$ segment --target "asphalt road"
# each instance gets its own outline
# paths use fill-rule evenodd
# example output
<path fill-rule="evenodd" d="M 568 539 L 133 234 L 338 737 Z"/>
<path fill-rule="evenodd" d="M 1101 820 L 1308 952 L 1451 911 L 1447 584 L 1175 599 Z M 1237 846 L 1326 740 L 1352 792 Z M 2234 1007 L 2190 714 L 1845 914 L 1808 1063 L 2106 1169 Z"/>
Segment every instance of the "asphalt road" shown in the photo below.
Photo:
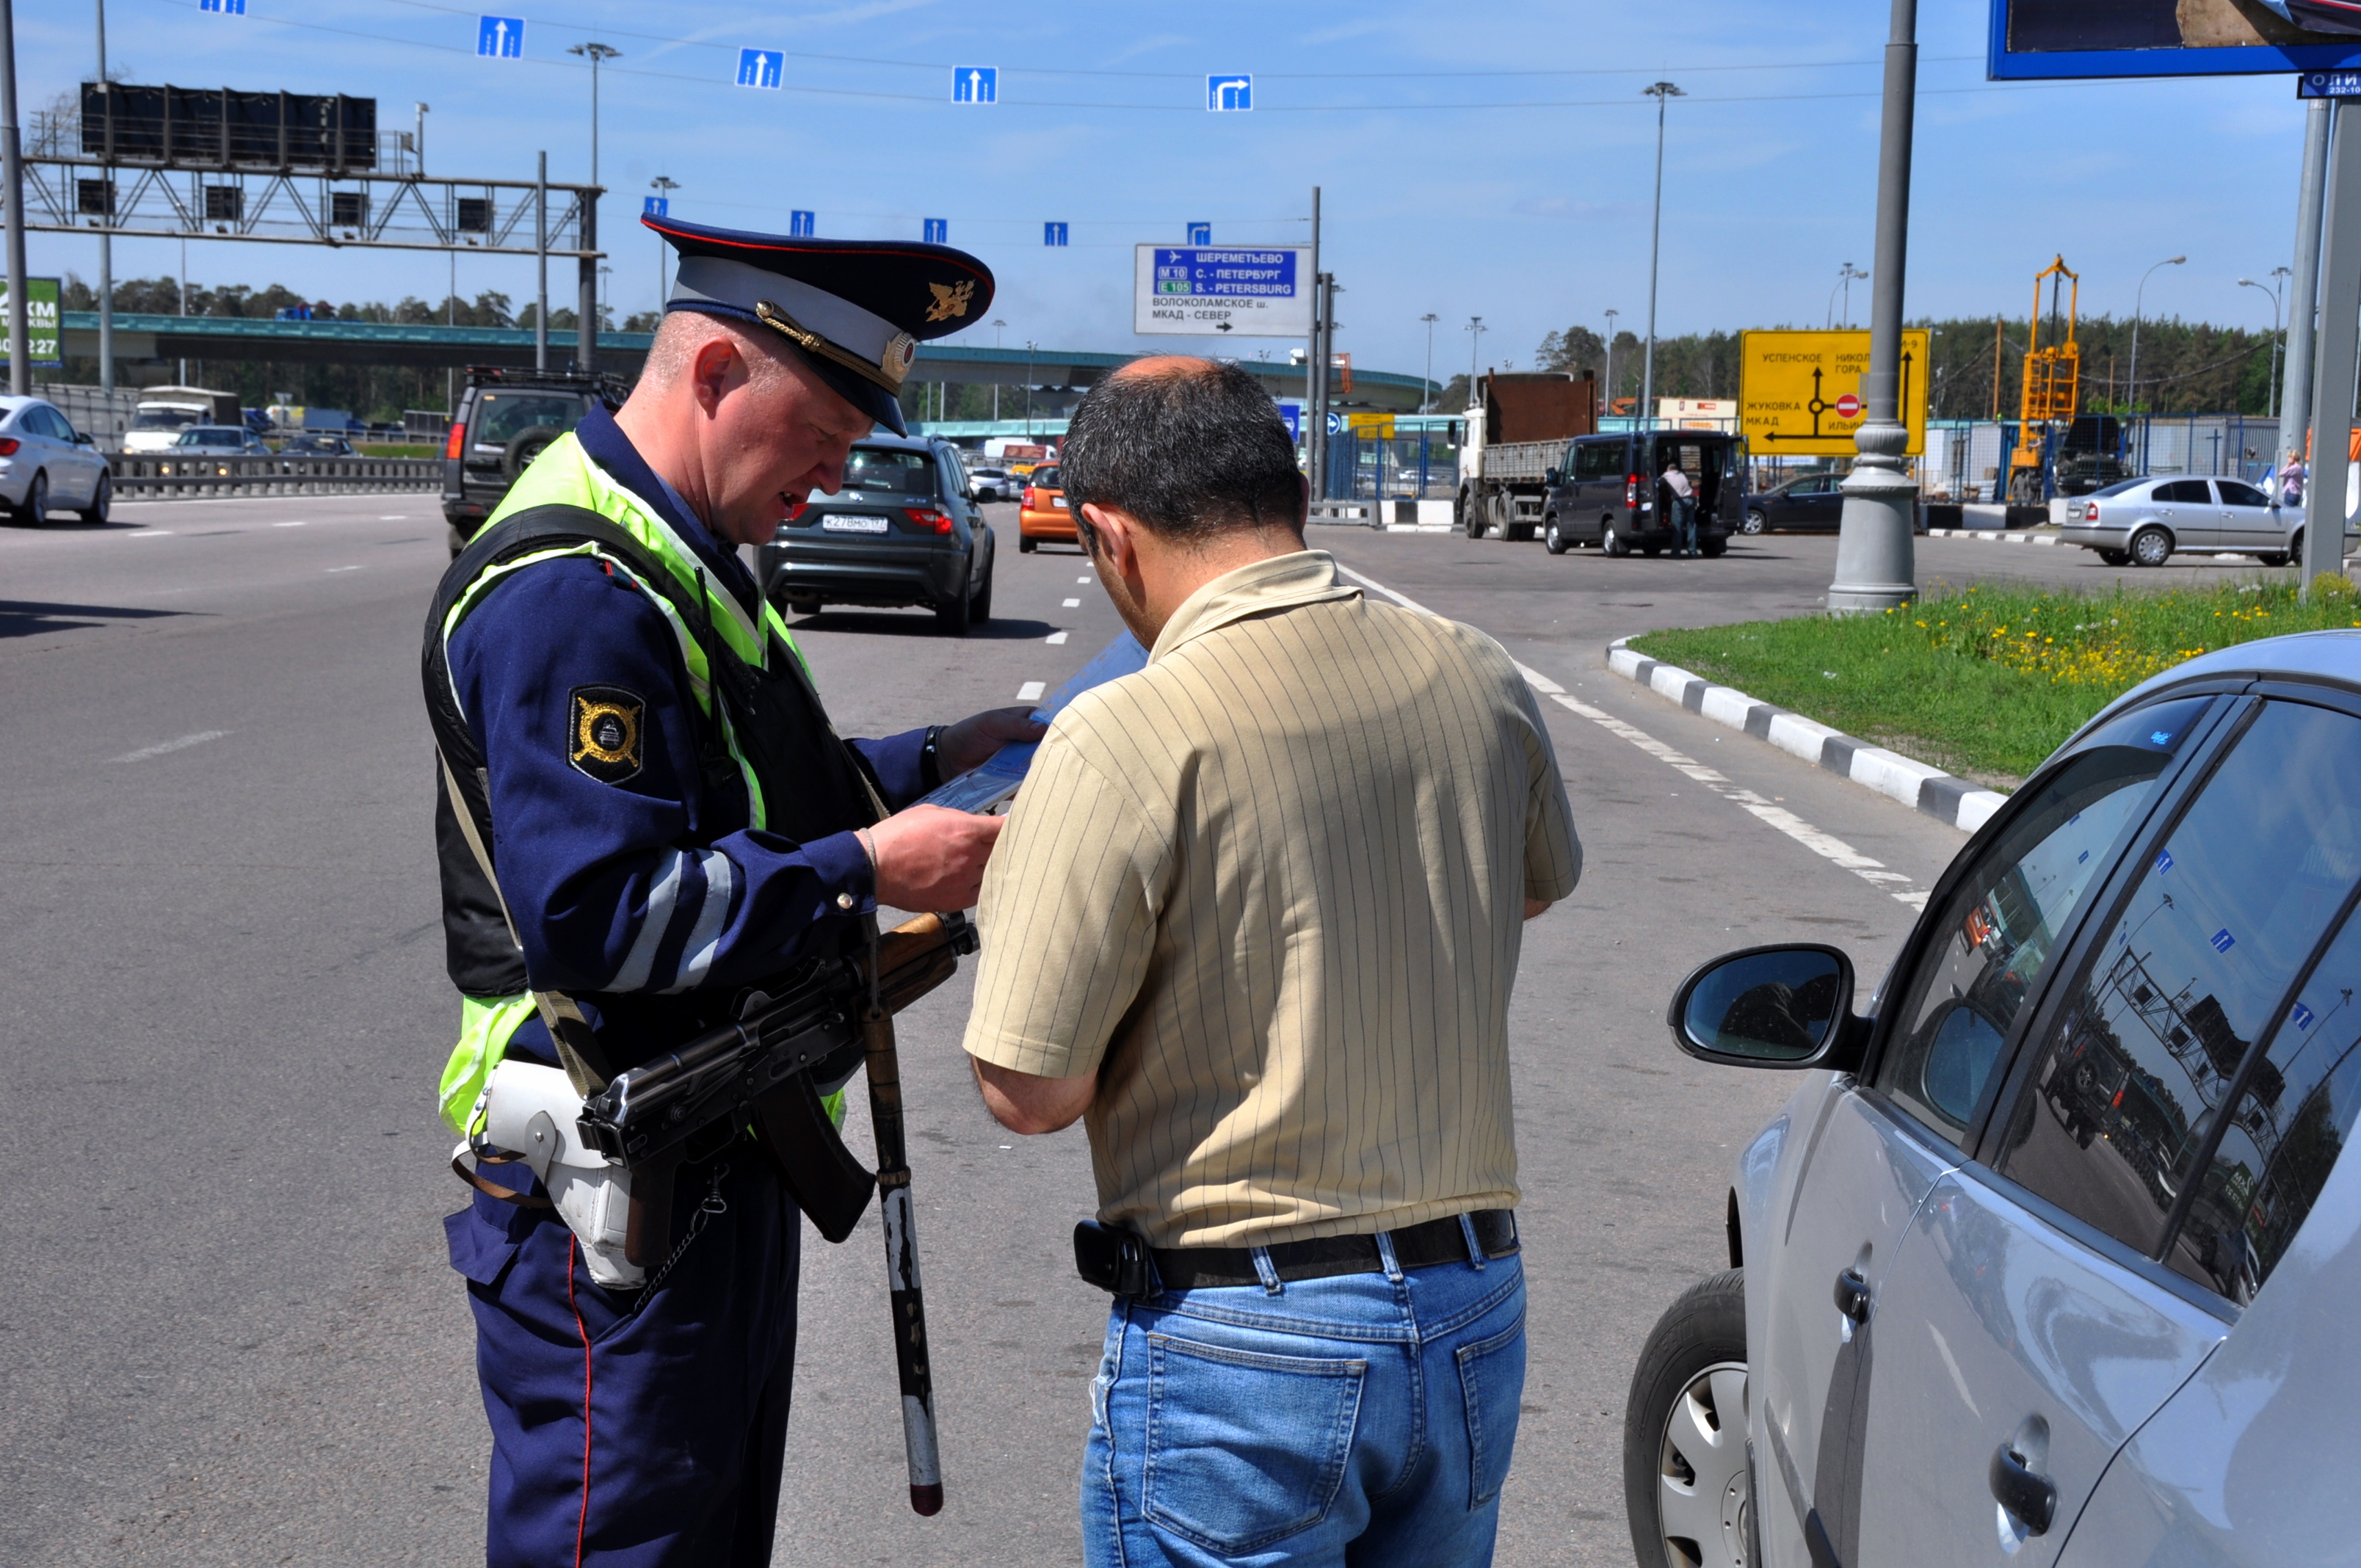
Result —
<path fill-rule="evenodd" d="M 445 1265 L 440 1217 L 460 1204 L 432 1092 L 457 1014 L 444 978 L 430 838 L 433 762 L 415 676 L 421 613 L 445 557 L 432 497 L 122 504 L 114 526 L 0 532 L 0 681 L 12 695 L 0 832 L 0 931 L 15 978 L 0 1003 L 0 1244 L 14 1282 L 0 1310 L 0 1561 L 16 1563 L 459 1563 L 478 1554 L 487 1448 L 463 1285 Z M 1537 545 L 1323 528 L 1313 539 L 1374 586 L 1488 630 L 1565 698 L 1546 703 L 1588 857 L 1578 894 L 1531 927 L 1512 1020 L 1532 1311 L 1527 1411 L 1503 1505 L 1501 1563 L 1628 1563 L 1620 1478 L 1620 1407 L 1636 1350 L 1660 1309 L 1688 1281 L 1720 1266 L 1727 1165 L 1789 1087 L 1778 1075 L 1706 1070 L 1664 1039 L 1664 999 L 1693 963 L 1725 948 L 1797 937 L 1843 943 L 1873 983 L 1959 835 L 1605 674 L 1602 645 L 1644 629 L 1808 611 L 1830 576 L 1833 539 L 1767 537 L 1711 563 L 1545 555 Z M 1075 1478 L 1105 1299 L 1071 1277 L 1068 1234 L 1093 1197 L 1082 1133 L 1016 1139 L 982 1113 L 957 1048 L 966 977 L 905 1014 L 901 1033 L 950 1504 L 936 1520 L 907 1513 L 874 1220 L 840 1248 L 808 1239 L 796 1401 L 777 1562 L 801 1564 L 1076 1562 Z M 1001 508 L 996 620 L 963 642 L 938 637 L 924 612 L 827 613 L 797 627 L 841 729 L 877 734 L 1015 701 L 1027 682 L 1059 683 L 1118 630 L 1078 555 L 1018 554 L 1009 510 Z M 1921 578 L 2008 575 L 2094 583 L 2184 575 L 2110 572 L 2083 553 L 1922 540 Z"/>

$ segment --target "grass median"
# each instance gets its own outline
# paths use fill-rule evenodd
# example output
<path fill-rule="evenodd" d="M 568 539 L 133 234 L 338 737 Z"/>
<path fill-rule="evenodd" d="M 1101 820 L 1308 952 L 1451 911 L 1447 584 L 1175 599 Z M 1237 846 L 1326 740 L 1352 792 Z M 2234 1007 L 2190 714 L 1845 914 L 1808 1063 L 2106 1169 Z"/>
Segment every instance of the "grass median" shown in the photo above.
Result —
<path fill-rule="evenodd" d="M 2012 788 L 2111 698 L 2150 676 L 2206 651 L 2282 633 L 2361 626 L 2361 599 L 2345 578 L 2323 576 L 2309 604 L 2299 603 L 2295 585 L 2279 577 L 2209 588 L 2079 594 L 1992 583 L 1933 586 L 1919 602 L 1879 616 L 1822 617 L 1650 632 L 1630 644 L 1641 652 L 1993 788 Z"/>

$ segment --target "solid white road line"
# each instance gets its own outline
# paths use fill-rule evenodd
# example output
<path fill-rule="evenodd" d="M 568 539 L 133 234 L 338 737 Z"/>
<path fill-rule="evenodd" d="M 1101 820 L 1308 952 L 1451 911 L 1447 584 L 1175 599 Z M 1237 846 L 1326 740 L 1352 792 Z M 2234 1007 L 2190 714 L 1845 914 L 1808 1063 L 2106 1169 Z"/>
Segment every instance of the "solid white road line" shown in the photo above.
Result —
<path fill-rule="evenodd" d="M 112 762 L 133 762 L 142 761 L 224 738 L 231 731 L 205 731 L 192 734 L 135 751 L 109 759 Z"/>
<path fill-rule="evenodd" d="M 1062 608 L 1080 608 L 1082 602 L 1079 598 L 1068 598 L 1062 601 Z"/>
<path fill-rule="evenodd" d="M 288 528 L 306 526 L 308 521 L 299 520 L 295 521 L 276 522 L 270 525 L 276 528 Z"/>
<path fill-rule="evenodd" d="M 354 565 L 325 569 L 328 574 L 333 574 L 360 570 L 366 568 L 361 565 Z"/>
<path fill-rule="evenodd" d="M 1092 580 L 1091 576 L 1086 576 L 1077 578 L 1078 585 L 1088 585 Z"/>
<path fill-rule="evenodd" d="M 1069 632 L 1061 630 L 1051 634 L 1045 640 L 1049 645 L 1062 645 L 1068 641 Z"/>
<path fill-rule="evenodd" d="M 1520 663 L 1516 666 L 1530 685 L 1576 714 L 1593 721 L 1672 767 L 1816 853 L 1862 878 L 1914 909 L 1923 909 L 1928 893 L 1907 886 L 1911 879 L 1806 822 L 1780 805 L 1740 785 L 1609 713 L 1577 700 L 1554 681 Z M 1340 565 L 1340 571 L 1414 612 L 1435 613 L 1362 573 Z"/>
<path fill-rule="evenodd" d="M 175 531 L 161 529 L 148 529 L 126 534 L 126 538 L 134 539 L 166 536 L 172 534 Z"/>
<path fill-rule="evenodd" d="M 1041 681 L 1028 681 L 1021 685 L 1016 693 L 1016 700 L 1023 702 L 1036 701 L 1045 694 L 1046 683 Z"/>
<path fill-rule="evenodd" d="M 379 521 L 407 521 L 409 514 L 388 514 L 379 516 Z"/>

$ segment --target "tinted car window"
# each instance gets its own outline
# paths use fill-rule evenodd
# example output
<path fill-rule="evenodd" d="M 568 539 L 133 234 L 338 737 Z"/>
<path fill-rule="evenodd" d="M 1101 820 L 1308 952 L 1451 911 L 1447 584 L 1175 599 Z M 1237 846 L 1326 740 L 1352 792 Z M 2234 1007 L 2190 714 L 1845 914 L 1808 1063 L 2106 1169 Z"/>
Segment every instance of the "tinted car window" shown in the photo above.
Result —
<path fill-rule="evenodd" d="M 2102 499 L 2120 495 L 2137 488 L 2149 482 L 2144 477 L 2119 481 L 2092 492 L 2092 499 Z"/>
<path fill-rule="evenodd" d="M 2155 494 L 2155 500 L 2164 504 L 2210 504 L 2212 499 L 2205 480 L 2177 480 L 2159 486 Z"/>
<path fill-rule="evenodd" d="M 2260 491 L 2241 482 L 2217 479 L 2216 483 L 2223 503 L 2234 506 L 2260 508 L 2268 507 L 2268 500 Z"/>
<path fill-rule="evenodd" d="M 27 408 L 24 422 L 38 433 L 56 440 L 71 443 L 73 439 L 72 428 L 63 416 L 51 408 L 36 405 Z"/>
<path fill-rule="evenodd" d="M 2164 1259 L 2177 1270 L 2244 1305 L 2251 1301 L 2293 1239 L 2350 1137 L 2361 1102 L 2361 1016 L 2353 1009 L 2354 977 L 2361 972 L 2361 917 L 2348 914 L 2342 929 L 2280 1018 L 2265 1056 L 2251 1066 L 2235 1113 L 2225 1121 L 2181 1227 Z"/>
<path fill-rule="evenodd" d="M 2138 884 L 2069 994 L 2008 1121 L 1996 1168 L 2051 1202 L 2140 1251 L 2155 1255 L 2167 1218 L 2194 1173 L 2213 1110 L 2361 871 L 2361 809 L 2347 784 L 2361 768 L 2361 721 L 2320 708 L 2277 703 L 2264 709 L 2144 868 Z"/>
<path fill-rule="evenodd" d="M 1576 448 L 1575 477 L 1580 479 L 1594 480 L 1622 477 L 1625 448 L 1620 442 L 1579 444 Z"/>
<path fill-rule="evenodd" d="M 906 450 L 855 447 L 850 455 L 840 489 L 931 497 L 936 494 L 935 466 L 930 454 Z"/>
<path fill-rule="evenodd" d="M 577 396 L 488 391 L 479 394 L 470 418 L 470 440 L 475 443 L 502 445 L 525 431 L 536 427 L 548 427 L 563 432 L 574 430 L 584 413 L 584 400 Z"/>
<path fill-rule="evenodd" d="M 1044 465 L 1036 468 L 1029 478 L 1029 484 L 1038 488 L 1055 489 L 1061 488 L 1060 471 L 1057 466 Z"/>
<path fill-rule="evenodd" d="M 1954 1146 L 1961 1139 L 2017 1014 L 2051 957 L 2070 918 L 2153 796 L 2156 782 L 2211 700 L 2201 696 L 2143 708 L 2114 720 L 2035 792 L 1942 906 L 1895 1016 L 1898 1024 L 1872 1081 L 1903 1109 Z"/>

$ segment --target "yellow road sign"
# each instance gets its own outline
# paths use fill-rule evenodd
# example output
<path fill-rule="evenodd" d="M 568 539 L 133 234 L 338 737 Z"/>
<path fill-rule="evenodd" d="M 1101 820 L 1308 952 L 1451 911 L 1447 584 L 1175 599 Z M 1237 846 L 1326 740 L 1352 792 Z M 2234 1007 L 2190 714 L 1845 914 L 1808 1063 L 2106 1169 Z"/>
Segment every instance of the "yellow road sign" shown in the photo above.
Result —
<path fill-rule="evenodd" d="M 1854 436 L 1864 416 L 1859 382 L 1869 360 L 1871 334 L 1866 331 L 1751 331 L 1741 334 L 1740 425 L 1756 456 L 1850 456 L 1856 452 Z M 1916 455 L 1924 453 L 1927 412 L 1927 367 L 1930 363 L 1928 333 L 1923 330 L 1904 331 L 1899 402 L 1909 434 L 1906 454 Z"/>
<path fill-rule="evenodd" d="M 1395 433 L 1393 416 L 1389 413 L 1356 413 L 1346 415 L 1346 426 L 1351 433 L 1365 439 L 1393 439 Z"/>

